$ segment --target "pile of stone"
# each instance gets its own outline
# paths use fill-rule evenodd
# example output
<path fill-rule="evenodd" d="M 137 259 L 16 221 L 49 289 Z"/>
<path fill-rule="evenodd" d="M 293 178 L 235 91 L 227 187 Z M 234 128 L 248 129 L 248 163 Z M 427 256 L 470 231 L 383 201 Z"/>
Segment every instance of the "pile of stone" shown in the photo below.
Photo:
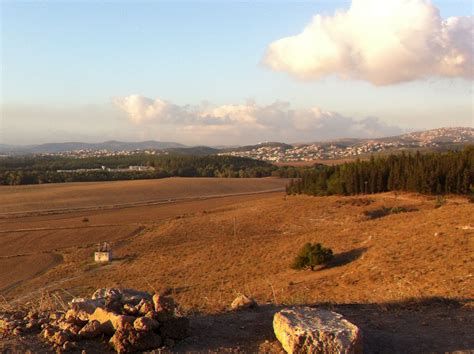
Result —
<path fill-rule="evenodd" d="M 41 313 L 31 312 L 25 315 L 19 312 L 4 315 L 0 320 L 0 331 L 18 334 L 27 331 L 40 331 L 39 335 L 45 341 L 53 346 L 55 350 L 71 350 L 76 348 L 79 341 L 95 339 L 108 341 L 109 345 L 118 353 L 124 353 L 150 350 L 162 347 L 172 347 L 175 341 L 186 338 L 189 323 L 188 319 L 180 314 L 172 298 L 157 294 L 152 295 L 148 293 L 129 289 L 104 288 L 96 291 L 91 299 L 77 298 L 73 299 L 68 310 L 63 312 Z"/>

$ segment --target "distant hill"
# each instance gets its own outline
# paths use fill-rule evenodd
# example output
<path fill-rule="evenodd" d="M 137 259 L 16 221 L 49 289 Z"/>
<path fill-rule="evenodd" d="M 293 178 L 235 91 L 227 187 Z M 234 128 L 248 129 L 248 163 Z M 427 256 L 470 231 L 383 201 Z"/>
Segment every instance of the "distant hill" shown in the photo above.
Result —
<path fill-rule="evenodd" d="M 0 152 L 9 153 L 35 154 L 40 153 L 56 153 L 81 150 L 93 150 L 122 151 L 145 150 L 149 149 L 152 150 L 158 150 L 176 148 L 185 148 L 185 145 L 174 142 L 163 142 L 153 141 L 133 142 L 107 141 L 102 143 L 67 142 L 63 143 L 49 143 L 37 145 L 20 146 L 8 145 L 0 145 Z"/>
<path fill-rule="evenodd" d="M 300 143 L 291 145 L 279 143 L 268 143 L 223 150 L 219 154 L 252 158 L 260 160 L 275 162 L 304 162 L 320 160 L 327 160 L 350 159 L 373 154 L 411 150 L 438 150 L 438 151 L 461 148 L 467 144 L 474 144 L 474 129 L 467 127 L 457 127 L 453 128 L 443 128 L 405 134 L 399 136 L 370 139 L 343 138 L 329 141 L 309 143 Z"/>
<path fill-rule="evenodd" d="M 160 153 L 169 153 L 201 156 L 219 154 L 247 157 L 269 161 L 308 161 L 318 159 L 332 159 L 345 158 L 384 151 L 392 151 L 421 148 L 426 149 L 448 149 L 474 142 L 474 128 L 466 127 L 455 127 L 451 128 L 442 128 L 404 134 L 399 136 L 367 139 L 343 138 L 320 142 L 290 144 L 279 142 L 267 142 L 251 145 L 232 147 L 219 147 L 197 146 L 191 147 L 175 142 L 162 142 L 154 141 L 132 142 L 110 141 L 99 143 L 69 142 L 63 143 L 50 143 L 37 145 L 19 146 L 0 144 L 0 154 L 52 154 L 82 151 L 92 151 L 123 152 L 146 150 L 151 150 Z"/>

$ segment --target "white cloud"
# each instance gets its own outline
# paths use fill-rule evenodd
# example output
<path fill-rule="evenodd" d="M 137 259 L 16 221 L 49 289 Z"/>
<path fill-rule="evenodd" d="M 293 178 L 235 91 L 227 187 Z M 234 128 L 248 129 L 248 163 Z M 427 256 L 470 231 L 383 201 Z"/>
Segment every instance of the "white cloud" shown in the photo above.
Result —
<path fill-rule="evenodd" d="M 426 0 L 353 0 L 348 11 L 338 11 L 332 16 L 316 15 L 300 34 L 280 39 L 270 44 L 264 59 L 265 64 L 274 70 L 287 72 L 303 80 L 315 80 L 334 74 L 343 79 L 365 80 L 377 85 L 388 85 L 425 78 L 431 76 L 473 78 L 474 54 L 474 17 L 453 17 L 443 20 L 440 16 L 438 9 Z"/>
<path fill-rule="evenodd" d="M 260 105 L 251 101 L 244 104 L 232 104 L 215 106 L 208 103 L 196 106 L 186 105 L 181 106 L 163 100 L 159 98 L 155 100 L 137 95 L 133 95 L 122 98 L 114 99 L 115 104 L 127 115 L 128 119 L 136 125 L 142 125 L 144 129 L 154 129 L 159 126 L 168 131 L 173 127 L 178 129 L 184 137 L 188 138 L 192 135 L 208 137 L 217 134 L 220 141 L 225 141 L 226 137 L 232 137 L 234 142 L 239 137 L 246 141 L 278 140 L 283 141 L 297 141 L 335 138 L 338 137 L 377 137 L 397 134 L 402 132 L 400 128 L 390 126 L 375 118 L 369 118 L 358 120 L 338 114 L 334 112 L 324 111 L 317 107 L 309 109 L 292 109 L 289 103 L 278 101 L 268 105 Z"/>
<path fill-rule="evenodd" d="M 119 108 L 127 113 L 131 121 L 135 123 L 141 123 L 145 121 L 154 119 L 156 117 L 162 117 L 162 119 L 168 116 L 171 106 L 170 104 L 164 101 L 159 99 L 153 100 L 142 96 L 136 95 L 130 95 L 123 98 L 113 100 L 114 102 Z"/>

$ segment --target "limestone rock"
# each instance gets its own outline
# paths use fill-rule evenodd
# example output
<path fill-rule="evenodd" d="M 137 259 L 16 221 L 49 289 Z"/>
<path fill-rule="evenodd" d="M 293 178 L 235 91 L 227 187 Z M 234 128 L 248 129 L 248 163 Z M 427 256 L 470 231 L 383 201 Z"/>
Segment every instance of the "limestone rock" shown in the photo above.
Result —
<path fill-rule="evenodd" d="M 142 315 L 144 315 L 149 312 L 154 310 L 154 306 L 152 302 L 148 300 L 142 299 L 138 305 L 137 304 L 138 312 Z"/>
<path fill-rule="evenodd" d="M 162 343 L 161 337 L 155 333 L 151 332 L 142 332 L 136 331 L 134 328 L 128 327 L 117 330 L 108 343 L 119 353 L 123 353 L 149 350 L 158 348 Z"/>
<path fill-rule="evenodd" d="M 76 347 L 75 343 L 73 342 L 67 341 L 62 345 L 62 349 L 67 352 L 70 351 L 74 350 Z"/>
<path fill-rule="evenodd" d="M 66 312 L 67 316 L 71 317 L 73 316 L 83 321 L 88 321 L 89 317 L 96 309 L 100 307 L 104 307 L 105 303 L 104 301 L 95 299 L 96 300 L 91 300 L 79 298 L 74 298 L 70 304 L 69 316 Z"/>
<path fill-rule="evenodd" d="M 62 346 L 63 344 L 71 339 L 67 332 L 63 331 L 56 331 L 53 336 L 49 337 L 49 341 L 59 346 Z"/>
<path fill-rule="evenodd" d="M 114 288 L 101 288 L 96 290 L 92 296 L 92 299 L 107 299 L 111 301 L 120 301 L 122 297 L 122 293 L 120 289 Z"/>
<path fill-rule="evenodd" d="M 233 310 L 237 310 L 251 308 L 257 306 L 257 303 L 252 299 L 244 295 L 241 295 L 234 299 L 234 300 L 231 304 L 231 309 Z"/>
<path fill-rule="evenodd" d="M 79 326 L 84 326 L 88 321 L 89 315 L 93 313 L 93 310 L 90 314 L 84 311 L 79 310 L 79 311 L 71 309 L 70 309 L 66 312 L 65 317 L 65 319 L 67 322 L 75 324 Z"/>
<path fill-rule="evenodd" d="M 142 300 L 152 301 L 152 297 L 149 293 L 132 289 L 103 288 L 101 288 L 96 290 L 92 296 L 92 299 L 103 301 L 106 299 L 110 301 L 119 301 L 123 303 L 127 303 L 136 305 Z"/>
<path fill-rule="evenodd" d="M 124 304 L 123 308 L 123 312 L 128 315 L 135 316 L 138 314 L 139 310 L 136 306 L 129 304 Z"/>
<path fill-rule="evenodd" d="M 175 304 L 172 298 L 164 296 L 165 295 L 155 294 L 153 298 L 154 309 L 156 313 L 156 316 L 159 322 L 166 322 L 170 318 L 174 316 L 176 308 Z"/>
<path fill-rule="evenodd" d="M 55 333 L 55 332 L 52 328 L 48 327 L 42 330 L 41 335 L 44 339 L 49 340 Z"/>
<path fill-rule="evenodd" d="M 97 308 L 92 315 L 89 316 L 90 321 L 97 320 L 101 325 L 101 329 L 106 333 L 112 334 L 116 330 L 124 326 L 125 323 L 132 324 L 136 318 L 132 316 L 119 315 L 101 308 Z"/>
<path fill-rule="evenodd" d="M 100 322 L 96 320 L 89 321 L 78 333 L 81 337 L 85 338 L 89 338 L 88 339 L 97 337 L 102 334 L 101 326 Z"/>
<path fill-rule="evenodd" d="M 159 322 L 149 317 L 140 317 L 135 320 L 133 324 L 134 328 L 138 331 L 152 331 L 156 330 L 159 326 Z"/>
<path fill-rule="evenodd" d="M 132 289 L 123 289 L 122 292 L 122 302 L 124 303 L 137 304 L 143 299 L 150 301 L 152 301 L 152 297 L 149 293 Z"/>
<path fill-rule="evenodd" d="M 340 314 L 327 310 L 307 307 L 285 309 L 275 314 L 273 321 L 273 326 L 275 334 L 278 339 L 287 353 L 331 353 L 356 354 L 362 352 L 362 336 L 358 327 L 345 319 Z"/>

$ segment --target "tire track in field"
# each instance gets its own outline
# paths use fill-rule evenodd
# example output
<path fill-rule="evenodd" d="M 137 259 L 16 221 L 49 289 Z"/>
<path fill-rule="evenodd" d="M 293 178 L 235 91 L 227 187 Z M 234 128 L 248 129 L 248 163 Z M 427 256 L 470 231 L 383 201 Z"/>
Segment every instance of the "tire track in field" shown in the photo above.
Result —
<path fill-rule="evenodd" d="M 152 200 L 108 205 L 81 207 L 69 208 L 49 209 L 30 211 L 0 213 L 0 218 L 4 219 L 24 217 L 61 214 L 85 211 L 106 210 L 122 209 L 127 208 L 157 205 L 161 205 L 184 202 L 223 198 L 239 196 L 254 195 L 281 192 L 285 191 L 285 187 L 282 187 L 273 189 L 253 192 L 247 192 L 223 194 L 173 198 L 167 198 Z"/>

